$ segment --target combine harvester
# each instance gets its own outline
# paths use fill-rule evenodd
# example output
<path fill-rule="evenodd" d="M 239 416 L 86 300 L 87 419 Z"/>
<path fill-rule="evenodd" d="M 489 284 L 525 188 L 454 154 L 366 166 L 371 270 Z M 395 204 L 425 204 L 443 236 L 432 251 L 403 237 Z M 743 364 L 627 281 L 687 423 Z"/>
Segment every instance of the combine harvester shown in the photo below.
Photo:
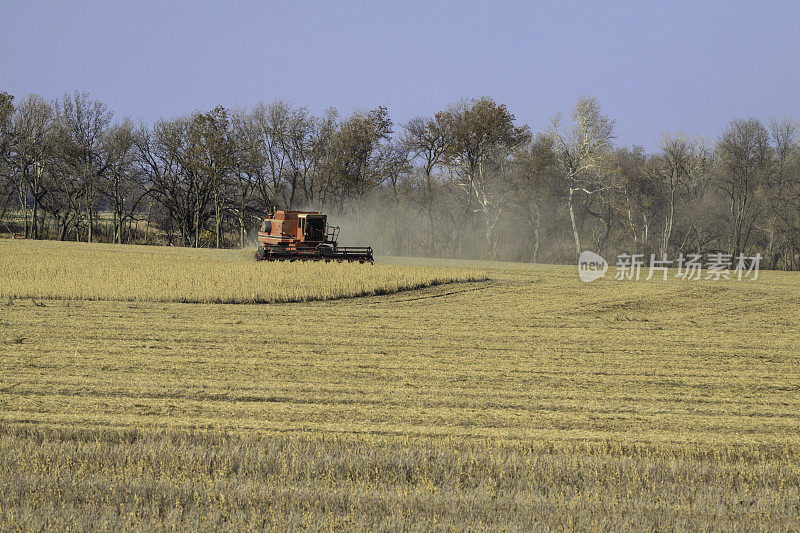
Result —
<path fill-rule="evenodd" d="M 259 245 L 256 254 L 256 260 L 290 260 L 357 261 L 361 263 L 368 262 L 373 263 L 372 247 L 338 247 L 339 227 L 327 226 L 327 216 L 316 212 L 290 211 L 278 210 L 263 219 L 258 236 Z"/>

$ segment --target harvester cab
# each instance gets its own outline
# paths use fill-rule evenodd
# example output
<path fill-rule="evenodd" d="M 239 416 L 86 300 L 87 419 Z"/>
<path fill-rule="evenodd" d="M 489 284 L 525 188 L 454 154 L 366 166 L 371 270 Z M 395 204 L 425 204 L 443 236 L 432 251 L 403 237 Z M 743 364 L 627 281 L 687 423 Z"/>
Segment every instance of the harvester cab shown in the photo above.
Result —
<path fill-rule="evenodd" d="M 308 260 L 373 262 L 373 255 L 371 247 L 338 247 L 339 227 L 327 226 L 327 216 L 316 212 L 288 211 L 279 210 L 272 213 L 262 220 L 258 236 L 258 249 L 256 253 L 256 260 Z"/>

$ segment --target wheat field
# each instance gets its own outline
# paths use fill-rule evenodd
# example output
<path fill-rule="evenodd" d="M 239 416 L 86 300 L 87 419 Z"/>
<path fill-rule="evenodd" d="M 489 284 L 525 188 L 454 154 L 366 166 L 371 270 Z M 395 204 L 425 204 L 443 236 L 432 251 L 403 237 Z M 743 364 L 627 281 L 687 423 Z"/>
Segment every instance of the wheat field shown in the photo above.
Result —
<path fill-rule="evenodd" d="M 796 530 L 800 517 L 800 277 L 795 273 L 763 272 L 757 281 L 579 281 L 574 267 L 385 258 L 375 266 L 414 272 L 466 273 L 471 280 L 356 298 L 251 305 L 10 296 L 8 276 L 0 284 L 0 529 L 133 528 L 319 530 L 359 529 L 652 530 Z M 204 255 L 216 266 L 248 263 L 229 259 L 233 252 L 145 249 L 172 258 L 181 254 Z"/>

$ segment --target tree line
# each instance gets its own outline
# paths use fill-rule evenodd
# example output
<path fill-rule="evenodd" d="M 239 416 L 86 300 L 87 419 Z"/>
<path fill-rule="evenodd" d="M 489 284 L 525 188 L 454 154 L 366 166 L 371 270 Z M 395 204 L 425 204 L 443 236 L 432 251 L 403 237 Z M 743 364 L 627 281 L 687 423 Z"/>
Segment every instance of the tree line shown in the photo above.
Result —
<path fill-rule="evenodd" d="M 319 115 L 281 101 L 245 109 L 216 108 L 142 125 L 127 119 L 115 120 L 107 105 L 79 91 L 52 102 L 34 94 L 20 99 L 0 92 L 0 232 L 29 238 L 216 247 L 248 246 L 262 216 L 273 209 L 307 209 L 326 212 L 343 226 L 342 238 L 349 244 L 372 244 L 378 253 L 543 262 L 573 262 L 582 249 L 605 253 L 669 254 L 717 252 L 763 254 L 763 266 L 795 270 L 800 264 L 800 154 L 797 125 L 786 118 L 766 124 L 753 118 L 733 119 L 714 141 L 682 134 L 663 134 L 655 154 L 638 147 L 615 146 L 615 123 L 592 96 L 581 97 L 566 118 L 557 113 L 540 132 L 518 123 L 507 107 L 488 97 L 462 100 L 437 113 L 394 125 L 385 106 L 341 116 L 333 107 Z"/>

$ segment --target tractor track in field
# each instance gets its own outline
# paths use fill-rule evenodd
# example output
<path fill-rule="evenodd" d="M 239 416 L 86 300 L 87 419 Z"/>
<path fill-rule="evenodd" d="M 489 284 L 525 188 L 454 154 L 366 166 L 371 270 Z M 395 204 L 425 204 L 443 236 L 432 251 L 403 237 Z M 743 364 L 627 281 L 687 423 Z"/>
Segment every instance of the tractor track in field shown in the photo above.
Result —
<path fill-rule="evenodd" d="M 393 303 L 408 302 L 426 300 L 479 291 L 482 291 L 497 286 L 499 283 L 492 280 L 484 280 L 482 281 L 469 281 L 449 283 L 435 287 L 428 287 L 420 289 L 398 292 L 393 294 L 398 295 L 403 293 L 427 291 L 435 290 L 435 289 L 446 285 L 459 284 L 472 284 L 479 283 L 483 286 L 477 287 L 466 288 L 459 290 L 450 290 L 446 292 L 431 294 L 409 298 L 393 298 L 384 302 L 376 302 L 371 305 L 378 305 L 389 302 Z"/>

